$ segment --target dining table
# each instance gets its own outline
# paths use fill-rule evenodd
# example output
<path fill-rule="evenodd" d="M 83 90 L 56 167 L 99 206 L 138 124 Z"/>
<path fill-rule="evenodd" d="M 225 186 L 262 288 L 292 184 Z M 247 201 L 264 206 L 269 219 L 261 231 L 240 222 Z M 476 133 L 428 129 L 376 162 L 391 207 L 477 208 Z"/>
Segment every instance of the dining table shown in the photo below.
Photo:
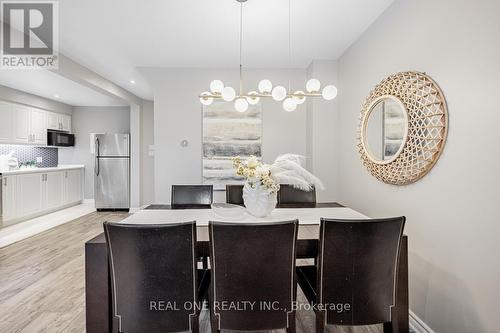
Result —
<path fill-rule="evenodd" d="M 152 205 L 125 218 L 119 223 L 132 224 L 160 224 L 196 221 L 197 229 L 197 256 L 206 262 L 209 255 L 209 236 L 208 227 L 209 221 L 236 222 L 267 222 L 295 220 L 299 221 L 296 250 L 297 259 L 316 259 L 318 254 L 320 218 L 341 219 L 368 219 L 368 217 L 352 209 L 336 203 L 318 203 L 306 208 L 292 207 L 277 208 L 266 218 L 257 218 L 245 213 L 237 218 L 227 219 L 215 209 L 202 209 L 198 208 L 174 209 L 168 205 Z M 111 279 L 108 258 L 108 253 L 105 236 L 101 233 L 85 243 L 86 331 L 94 333 L 113 332 L 114 320 L 112 313 Z M 408 332 L 409 322 L 408 281 L 408 239 L 405 234 L 402 239 L 398 256 L 396 271 L 395 292 L 395 304 L 392 310 L 392 317 L 396 322 L 397 332 Z"/>

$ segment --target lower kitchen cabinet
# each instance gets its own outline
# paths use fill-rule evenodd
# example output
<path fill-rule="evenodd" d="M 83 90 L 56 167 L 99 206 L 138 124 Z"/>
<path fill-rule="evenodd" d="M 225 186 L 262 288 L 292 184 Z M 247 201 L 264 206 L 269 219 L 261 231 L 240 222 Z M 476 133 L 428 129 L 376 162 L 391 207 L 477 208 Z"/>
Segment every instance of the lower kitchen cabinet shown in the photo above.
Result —
<path fill-rule="evenodd" d="M 79 203 L 83 200 L 83 169 L 66 170 L 3 176 L 2 187 L 2 225 L 4 226 L 51 212 Z"/>
<path fill-rule="evenodd" d="M 42 197 L 44 197 L 45 201 L 44 203 L 47 209 L 53 209 L 61 206 L 65 204 L 64 197 L 65 180 L 64 175 L 65 172 L 51 172 L 46 174 L 44 184 L 42 191 Z"/>
<path fill-rule="evenodd" d="M 64 192 L 64 199 L 63 197 L 64 204 L 68 204 L 80 201 L 83 199 L 82 196 L 83 191 L 82 182 L 82 174 L 81 170 L 70 170 L 63 172 L 65 173 Z"/>
<path fill-rule="evenodd" d="M 17 184 L 17 199 L 18 204 L 17 215 L 21 217 L 35 214 L 38 212 L 43 211 L 43 207 L 42 203 L 44 199 L 42 189 L 44 181 L 44 174 L 34 173 L 30 174 L 18 175 Z"/>
<path fill-rule="evenodd" d="M 4 221 L 12 220 L 12 219 L 16 218 L 17 214 L 17 176 L 13 175 L 14 176 L 3 176 L 2 181 L 2 217 Z"/>

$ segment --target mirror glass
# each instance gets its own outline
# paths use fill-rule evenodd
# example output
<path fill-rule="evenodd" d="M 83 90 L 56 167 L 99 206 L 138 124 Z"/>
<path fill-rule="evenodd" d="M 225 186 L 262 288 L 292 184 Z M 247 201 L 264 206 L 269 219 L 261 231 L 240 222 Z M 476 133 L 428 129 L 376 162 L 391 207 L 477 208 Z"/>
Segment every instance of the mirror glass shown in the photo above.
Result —
<path fill-rule="evenodd" d="M 365 148 L 372 159 L 379 162 L 386 162 L 395 159 L 400 152 L 405 142 L 407 127 L 406 123 L 407 121 L 406 111 L 401 103 L 394 99 L 388 97 L 384 97 L 375 103 L 369 112 L 367 120 L 365 124 Z"/>

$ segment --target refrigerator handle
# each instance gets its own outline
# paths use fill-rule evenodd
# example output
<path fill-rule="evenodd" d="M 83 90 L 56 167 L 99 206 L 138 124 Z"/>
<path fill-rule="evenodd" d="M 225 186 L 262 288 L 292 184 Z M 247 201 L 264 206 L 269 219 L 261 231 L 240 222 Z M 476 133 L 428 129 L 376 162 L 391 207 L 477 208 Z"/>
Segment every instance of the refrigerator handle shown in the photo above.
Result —
<path fill-rule="evenodd" d="M 100 171 L 99 158 L 99 140 L 97 137 L 95 140 L 95 172 L 96 176 L 99 176 Z"/>

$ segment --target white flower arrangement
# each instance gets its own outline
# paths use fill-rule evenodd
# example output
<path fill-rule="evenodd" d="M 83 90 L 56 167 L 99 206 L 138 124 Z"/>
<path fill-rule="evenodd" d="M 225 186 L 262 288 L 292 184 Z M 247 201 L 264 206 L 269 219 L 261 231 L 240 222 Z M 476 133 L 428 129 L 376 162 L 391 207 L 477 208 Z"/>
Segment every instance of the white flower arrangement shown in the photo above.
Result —
<path fill-rule="evenodd" d="M 302 166 L 305 159 L 303 156 L 294 154 L 285 154 L 277 157 L 273 164 L 263 164 L 256 156 L 251 156 L 247 159 L 243 160 L 238 156 L 233 159 L 233 165 L 237 175 L 244 177 L 249 185 L 253 188 L 259 185 L 267 190 L 270 194 L 277 193 L 280 188 L 280 184 L 289 184 L 299 189 L 306 191 L 312 190 L 313 186 L 321 189 L 325 188 L 318 178 L 308 171 Z"/>
<path fill-rule="evenodd" d="M 259 184 L 264 188 L 270 193 L 277 193 L 279 190 L 279 185 L 271 176 L 270 166 L 261 162 L 255 156 L 251 156 L 246 160 L 242 160 L 239 156 L 234 158 L 233 159 L 233 165 L 236 171 L 237 175 L 244 177 L 250 186 L 250 187 L 255 188 Z"/>

